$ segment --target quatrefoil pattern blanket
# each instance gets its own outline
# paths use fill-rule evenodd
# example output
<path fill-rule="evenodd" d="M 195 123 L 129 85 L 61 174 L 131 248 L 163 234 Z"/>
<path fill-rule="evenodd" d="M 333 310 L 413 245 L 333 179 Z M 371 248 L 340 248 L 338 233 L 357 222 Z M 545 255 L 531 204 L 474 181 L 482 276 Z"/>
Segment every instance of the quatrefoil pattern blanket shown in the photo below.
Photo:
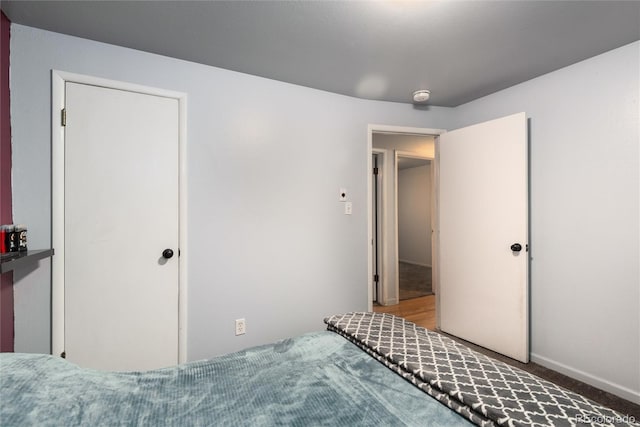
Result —
<path fill-rule="evenodd" d="M 330 330 L 343 336 L 438 400 L 477 425 L 486 426 L 496 425 L 505 426 L 610 426 L 623 425 L 639 426 L 633 418 L 616 412 L 577 394 L 522 370 L 475 351 L 441 334 L 427 330 L 401 318 L 386 313 L 354 312 L 329 317 L 324 320 Z"/>

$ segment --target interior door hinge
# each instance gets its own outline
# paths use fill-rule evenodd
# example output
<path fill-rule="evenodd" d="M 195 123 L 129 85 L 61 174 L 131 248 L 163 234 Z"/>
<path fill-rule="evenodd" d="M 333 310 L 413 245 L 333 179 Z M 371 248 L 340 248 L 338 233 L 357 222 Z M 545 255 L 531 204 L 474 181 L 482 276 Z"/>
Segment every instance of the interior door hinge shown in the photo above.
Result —
<path fill-rule="evenodd" d="M 377 274 L 375 274 L 373 280 L 374 278 L 374 282 L 377 283 L 379 282 L 379 275 Z"/>
<path fill-rule="evenodd" d="M 66 108 L 63 108 L 61 111 L 61 126 L 66 126 Z"/>
<path fill-rule="evenodd" d="M 373 169 L 373 173 L 374 175 L 378 175 L 379 173 L 379 169 L 378 167 L 374 167 Z"/>

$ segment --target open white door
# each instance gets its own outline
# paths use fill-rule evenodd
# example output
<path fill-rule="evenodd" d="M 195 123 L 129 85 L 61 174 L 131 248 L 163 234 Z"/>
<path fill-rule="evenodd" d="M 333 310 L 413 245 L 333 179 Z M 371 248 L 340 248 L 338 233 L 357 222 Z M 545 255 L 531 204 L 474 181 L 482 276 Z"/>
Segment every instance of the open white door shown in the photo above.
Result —
<path fill-rule="evenodd" d="M 527 123 L 525 112 L 442 134 L 439 141 L 439 171 L 440 291 L 439 296 L 440 330 L 526 363 L 529 359 L 528 266 L 528 159 Z"/>

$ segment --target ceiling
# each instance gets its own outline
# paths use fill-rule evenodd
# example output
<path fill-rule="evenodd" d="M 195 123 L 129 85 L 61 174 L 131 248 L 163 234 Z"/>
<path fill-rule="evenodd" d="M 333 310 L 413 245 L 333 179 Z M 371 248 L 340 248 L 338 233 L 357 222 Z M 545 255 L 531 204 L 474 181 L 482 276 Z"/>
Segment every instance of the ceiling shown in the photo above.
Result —
<path fill-rule="evenodd" d="M 360 98 L 410 103 L 413 90 L 431 89 L 430 105 L 456 106 L 640 39 L 640 1 L 461 1 L 457 0 L 425 1 L 380 0 L 374 1 L 60 1 L 3 0 L 0 6 L 12 22 L 209 65 Z"/>

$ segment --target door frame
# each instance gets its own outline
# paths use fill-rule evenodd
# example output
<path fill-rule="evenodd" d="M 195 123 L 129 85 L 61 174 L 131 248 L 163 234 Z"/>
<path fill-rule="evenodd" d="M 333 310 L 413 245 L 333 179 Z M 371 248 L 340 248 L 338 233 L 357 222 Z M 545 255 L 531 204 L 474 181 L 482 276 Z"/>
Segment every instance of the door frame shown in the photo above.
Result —
<path fill-rule="evenodd" d="M 398 302 L 400 302 L 399 280 L 399 233 L 398 198 L 398 179 L 399 175 L 398 160 L 399 157 L 418 159 L 429 161 L 432 167 L 431 172 L 431 197 L 429 209 L 431 216 L 431 221 L 430 226 L 432 233 L 431 238 L 432 260 L 432 290 L 437 297 L 437 282 L 435 278 L 437 255 L 437 247 L 435 244 L 437 216 L 437 210 L 436 195 L 437 191 L 435 177 L 435 173 L 436 168 L 435 161 L 435 156 L 423 156 L 410 151 L 394 150 L 394 181 L 395 189 L 394 193 L 395 197 L 394 205 L 395 209 L 395 258 L 398 265 L 396 269 L 395 294 L 398 298 Z M 437 152 L 437 138 L 434 138 L 434 153 Z"/>
<path fill-rule="evenodd" d="M 65 83 L 70 82 L 175 99 L 178 101 L 179 123 L 178 148 L 179 152 L 178 171 L 179 199 L 179 222 L 178 226 L 179 242 L 178 266 L 179 270 L 178 287 L 178 363 L 183 363 L 187 361 L 187 237 L 187 163 L 186 159 L 187 127 L 186 117 L 187 109 L 187 95 L 183 93 L 91 76 L 71 73 L 52 69 L 51 78 L 52 85 L 51 104 L 51 123 L 52 187 L 51 191 L 52 203 L 52 244 L 57 254 L 52 258 L 51 323 L 51 355 L 60 355 L 64 350 L 64 337 L 65 326 L 64 307 L 65 303 L 64 286 L 65 268 L 64 223 L 64 208 L 65 204 L 64 193 L 65 186 L 64 149 L 65 135 L 64 128 L 61 124 L 61 112 L 65 105 Z"/>
<path fill-rule="evenodd" d="M 371 272 L 372 288 L 372 303 L 373 301 L 373 288 L 376 287 L 375 300 L 377 302 L 387 299 L 382 290 L 386 289 L 383 284 L 388 280 L 386 276 L 386 271 L 383 264 L 383 260 L 387 255 L 387 247 L 385 243 L 388 238 L 386 234 L 386 227 L 382 226 L 387 216 L 386 201 L 386 195 L 387 191 L 384 170 L 386 164 L 389 160 L 389 150 L 386 149 L 372 148 L 372 155 L 376 155 L 378 160 L 378 175 L 373 175 L 374 179 L 377 180 L 378 189 L 377 202 L 370 207 L 372 218 L 371 230 L 373 230 L 374 224 L 373 218 L 375 209 L 377 206 L 377 239 L 375 239 L 373 231 L 371 236 L 372 266 Z M 373 278 L 374 272 L 373 261 L 374 245 L 377 258 L 377 266 L 378 282 L 377 287 Z M 374 196 L 374 190 L 372 184 L 371 195 L 372 203 Z M 373 163 L 371 169 L 373 173 Z"/>
<path fill-rule="evenodd" d="M 426 128 L 373 124 L 369 124 L 367 130 L 367 168 L 366 170 L 368 218 L 367 232 L 368 264 L 367 296 L 368 312 L 373 310 L 372 290 L 373 282 L 373 249 L 372 247 L 373 235 L 372 229 L 373 225 L 373 217 L 372 206 L 373 190 L 370 175 L 372 171 L 373 139 L 373 133 L 407 134 L 427 136 L 435 136 L 435 159 L 433 160 L 434 170 L 434 183 L 436 190 L 434 202 L 435 201 L 437 207 L 438 199 L 438 188 L 437 184 L 438 170 L 438 140 L 437 136 L 446 132 L 444 129 Z M 436 289 L 436 282 L 437 278 L 436 274 L 438 259 L 437 250 L 433 254 L 433 273 L 434 289 Z M 386 251 L 384 246 L 382 250 L 382 268 L 385 272 L 385 265 Z M 437 232 L 435 234 L 436 249 L 438 247 Z M 436 305 L 439 296 L 436 293 Z M 396 252 L 397 250 L 397 240 L 396 242 Z"/>

